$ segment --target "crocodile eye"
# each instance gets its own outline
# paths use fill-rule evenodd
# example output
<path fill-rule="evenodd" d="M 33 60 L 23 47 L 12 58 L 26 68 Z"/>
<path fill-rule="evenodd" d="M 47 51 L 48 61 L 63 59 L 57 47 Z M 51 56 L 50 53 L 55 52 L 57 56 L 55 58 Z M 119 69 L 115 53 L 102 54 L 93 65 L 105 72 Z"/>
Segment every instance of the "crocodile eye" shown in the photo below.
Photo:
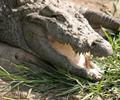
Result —
<path fill-rule="evenodd" d="M 66 20 L 66 18 L 61 14 L 58 14 L 50 16 L 53 17 L 60 21 L 65 22 Z"/>
<path fill-rule="evenodd" d="M 63 13 L 58 10 L 60 9 L 56 10 L 55 11 L 56 8 L 52 6 L 48 6 L 44 7 L 41 11 L 40 9 L 39 14 L 47 17 L 55 18 L 57 20 L 64 22 L 66 21 L 66 19 L 64 15 L 65 14 L 61 14 Z"/>
<path fill-rule="evenodd" d="M 97 44 L 94 42 L 93 41 L 92 46 L 95 46 Z"/>

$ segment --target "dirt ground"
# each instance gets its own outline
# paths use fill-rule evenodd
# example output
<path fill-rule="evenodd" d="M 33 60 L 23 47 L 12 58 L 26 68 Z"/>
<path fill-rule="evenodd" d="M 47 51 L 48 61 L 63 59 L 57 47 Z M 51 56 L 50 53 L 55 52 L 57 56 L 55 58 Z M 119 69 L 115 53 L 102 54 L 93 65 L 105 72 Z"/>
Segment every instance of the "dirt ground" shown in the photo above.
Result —
<path fill-rule="evenodd" d="M 116 16 L 118 16 L 116 17 L 120 16 L 120 2 L 118 3 L 114 0 L 70 0 L 71 1 L 75 3 L 77 5 L 84 6 L 94 10 L 102 11 L 106 13 L 113 13 L 115 9 L 114 9 L 113 5 L 113 1 L 114 1 L 115 6 L 116 4 L 117 9 L 115 15 Z M 15 92 L 11 95 L 19 97 L 17 96 L 23 96 L 21 95 L 25 96 L 23 97 L 28 96 L 28 99 L 21 99 L 24 100 L 43 100 L 45 99 L 40 99 L 41 95 L 42 94 L 37 93 L 33 94 L 35 93 L 29 95 L 29 97 L 27 92 L 17 93 Z M 7 84 L 3 82 L 1 80 L 0 85 L 0 89 L 2 87 L 3 83 L 5 84 L 3 85 Z M 5 99 L 4 99 L 0 98 L 0 100 L 7 100 Z M 1 95 L 1 93 L 4 94 L 3 92 L 0 92 L 0 97 Z M 49 100 L 46 96 L 46 99 L 44 100 Z M 64 100 L 65 100 L 69 100 L 66 98 L 65 97 Z M 58 99 L 52 99 L 53 100 L 58 100 Z M 14 99 L 17 100 L 19 99 Z M 64 99 L 62 99 L 59 99 L 60 100 Z"/>
<path fill-rule="evenodd" d="M 75 3 L 77 5 L 83 6 L 97 11 L 102 11 L 108 14 L 112 14 L 111 13 L 113 14 L 115 9 L 114 6 L 115 4 L 116 6 L 116 11 L 115 16 L 118 17 L 120 16 L 120 2 L 116 2 L 119 0 L 69 0 Z"/>

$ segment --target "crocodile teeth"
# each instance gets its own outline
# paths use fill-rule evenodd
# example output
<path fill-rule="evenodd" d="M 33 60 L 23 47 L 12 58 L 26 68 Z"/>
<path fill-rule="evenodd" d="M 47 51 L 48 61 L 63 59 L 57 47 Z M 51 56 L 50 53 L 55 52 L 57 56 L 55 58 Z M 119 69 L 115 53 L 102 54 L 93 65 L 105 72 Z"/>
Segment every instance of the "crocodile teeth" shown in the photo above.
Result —
<path fill-rule="evenodd" d="M 92 68 L 92 64 L 90 58 L 90 54 L 86 53 L 82 54 L 84 53 L 81 53 L 79 59 L 79 63 L 78 61 L 77 65 L 84 68 Z"/>
<path fill-rule="evenodd" d="M 49 41 L 52 47 L 58 52 L 63 55 L 67 57 L 70 62 L 74 64 L 80 66 L 78 67 L 83 67 L 88 69 L 91 68 L 92 68 L 92 64 L 90 60 L 90 54 L 88 53 L 81 53 L 77 50 L 74 50 L 71 46 L 70 44 L 63 44 L 58 42 L 58 41 L 50 39 L 52 40 Z"/>

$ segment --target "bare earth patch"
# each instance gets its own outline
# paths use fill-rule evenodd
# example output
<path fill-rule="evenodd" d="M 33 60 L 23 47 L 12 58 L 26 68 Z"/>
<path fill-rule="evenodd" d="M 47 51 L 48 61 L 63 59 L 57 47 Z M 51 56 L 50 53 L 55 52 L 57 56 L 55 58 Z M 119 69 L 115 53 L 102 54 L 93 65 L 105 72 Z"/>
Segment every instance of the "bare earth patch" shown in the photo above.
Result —
<path fill-rule="evenodd" d="M 85 7 L 87 7 L 94 10 L 106 12 L 104 13 L 113 13 L 114 11 L 114 5 L 112 4 L 115 4 L 117 9 L 115 16 L 118 16 L 116 17 L 120 16 L 120 2 L 115 2 L 118 0 L 114 1 L 116 0 L 70 0 L 73 2 L 77 5 L 81 5 Z"/>

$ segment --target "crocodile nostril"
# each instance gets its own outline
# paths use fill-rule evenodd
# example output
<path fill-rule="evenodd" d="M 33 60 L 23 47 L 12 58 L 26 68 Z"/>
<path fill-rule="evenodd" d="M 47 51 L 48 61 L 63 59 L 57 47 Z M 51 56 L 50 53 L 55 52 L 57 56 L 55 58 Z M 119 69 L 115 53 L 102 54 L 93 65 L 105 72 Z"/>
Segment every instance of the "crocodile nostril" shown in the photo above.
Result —
<path fill-rule="evenodd" d="M 94 42 L 90 45 L 93 47 L 97 46 L 96 45 L 96 43 Z"/>
<path fill-rule="evenodd" d="M 17 53 L 16 55 L 15 53 L 15 59 L 18 59 L 19 58 Z"/>

